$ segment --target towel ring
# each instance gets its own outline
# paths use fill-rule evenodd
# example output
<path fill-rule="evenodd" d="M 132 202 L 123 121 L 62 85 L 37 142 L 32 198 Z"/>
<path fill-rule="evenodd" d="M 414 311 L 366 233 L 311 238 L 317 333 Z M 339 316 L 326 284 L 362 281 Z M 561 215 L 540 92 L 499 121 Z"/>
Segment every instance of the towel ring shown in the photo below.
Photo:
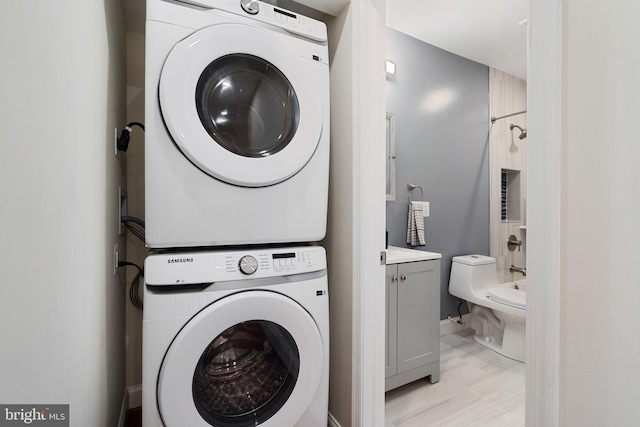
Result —
<path fill-rule="evenodd" d="M 423 192 L 423 188 L 419 185 L 408 183 L 407 185 L 407 189 L 411 191 L 417 188 L 420 190 L 420 195 L 421 193 L 420 200 L 421 201 L 423 201 L 424 197 Z M 411 201 L 411 199 L 409 196 L 409 201 Z"/>

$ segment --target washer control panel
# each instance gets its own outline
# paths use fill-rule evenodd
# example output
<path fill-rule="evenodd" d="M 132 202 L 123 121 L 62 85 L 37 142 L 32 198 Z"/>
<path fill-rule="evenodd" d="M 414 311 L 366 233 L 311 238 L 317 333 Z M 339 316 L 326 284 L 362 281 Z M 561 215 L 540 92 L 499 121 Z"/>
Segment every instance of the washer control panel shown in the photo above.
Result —
<path fill-rule="evenodd" d="M 258 13 L 260 9 L 258 0 L 241 0 L 240 4 L 243 10 L 248 13 L 254 15 Z"/>
<path fill-rule="evenodd" d="M 255 273 L 258 268 L 258 262 L 252 255 L 246 255 L 241 257 L 238 265 L 240 272 L 246 275 L 250 275 Z"/>
<path fill-rule="evenodd" d="M 152 254 L 145 261 L 145 282 L 150 285 L 182 285 L 273 277 L 310 273 L 326 269 L 326 254 L 324 248 L 317 246 L 299 247 L 223 251 L 189 252 L 174 254 Z"/>

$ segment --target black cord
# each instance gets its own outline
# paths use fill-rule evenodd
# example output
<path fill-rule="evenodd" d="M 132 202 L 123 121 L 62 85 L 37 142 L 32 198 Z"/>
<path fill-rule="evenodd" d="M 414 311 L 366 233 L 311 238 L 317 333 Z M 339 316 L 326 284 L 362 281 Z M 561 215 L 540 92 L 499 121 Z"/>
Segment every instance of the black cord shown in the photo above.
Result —
<path fill-rule="evenodd" d="M 142 241 L 145 242 L 145 224 L 143 220 L 139 218 L 130 216 L 123 216 L 121 219 L 122 222 L 128 230 Z"/>
<path fill-rule="evenodd" d="M 140 241 L 145 242 L 145 231 L 134 224 L 128 223 L 126 223 L 125 226 L 127 229 L 129 231 L 140 240 Z"/>
<path fill-rule="evenodd" d="M 139 297 L 139 293 L 140 281 L 143 276 L 143 272 L 141 270 L 134 278 L 131 285 L 130 290 L 130 299 L 133 305 L 137 308 L 141 310 L 143 309 L 143 300 Z"/>
<path fill-rule="evenodd" d="M 137 126 L 140 127 L 144 132 L 145 130 L 145 128 L 143 124 L 139 122 L 134 122 L 136 121 L 132 122 L 131 122 L 125 127 L 130 128 L 133 126 Z"/>
<path fill-rule="evenodd" d="M 130 133 L 132 130 L 132 126 L 136 126 L 140 127 L 144 132 L 145 130 L 144 125 L 138 122 L 129 122 L 126 126 L 122 131 L 120 136 L 117 141 L 117 147 L 118 151 L 122 151 L 126 152 L 128 149 L 130 137 Z"/>
<path fill-rule="evenodd" d="M 136 264 L 131 262 L 125 261 L 119 261 L 118 264 L 119 267 L 124 266 L 133 266 L 137 268 L 138 272 L 134 278 L 131 284 L 129 291 L 129 296 L 130 300 L 135 307 L 142 310 L 143 308 L 143 302 L 139 295 L 140 280 L 144 275 L 143 269 Z"/>
<path fill-rule="evenodd" d="M 126 261 L 120 261 L 117 266 L 132 266 L 137 267 L 138 271 L 131 284 L 129 291 L 129 296 L 130 300 L 134 306 L 140 309 L 143 309 L 143 302 L 139 294 L 139 290 L 141 278 L 144 277 L 143 269 L 134 263 Z M 145 240 L 145 222 L 139 218 L 131 216 L 122 216 L 121 221 L 126 227 L 130 231 L 137 237 L 144 242 Z"/>
<path fill-rule="evenodd" d="M 460 307 L 462 306 L 463 302 L 462 300 L 457 300 L 458 303 L 457 312 L 458 310 L 459 320 L 456 322 L 463 325 L 462 318 Z"/>
<path fill-rule="evenodd" d="M 121 221 L 126 223 L 127 222 L 133 222 L 139 225 L 144 229 L 145 227 L 145 222 L 141 219 L 136 217 L 130 216 L 122 216 Z"/>
<path fill-rule="evenodd" d="M 137 268 L 139 272 L 143 274 L 143 270 L 136 264 L 132 262 L 126 261 L 119 261 L 118 264 L 119 267 L 126 266 L 133 266 Z"/>

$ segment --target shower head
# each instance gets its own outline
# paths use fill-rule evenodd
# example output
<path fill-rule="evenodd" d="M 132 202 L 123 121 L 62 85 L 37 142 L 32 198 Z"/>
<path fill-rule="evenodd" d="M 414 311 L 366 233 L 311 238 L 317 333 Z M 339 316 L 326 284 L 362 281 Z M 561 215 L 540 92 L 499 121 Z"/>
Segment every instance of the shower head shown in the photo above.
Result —
<path fill-rule="evenodd" d="M 527 136 L 527 130 L 519 126 L 514 124 L 510 124 L 510 130 L 513 130 L 514 128 L 518 128 L 521 132 L 519 136 L 519 139 L 522 140 L 526 138 Z"/>

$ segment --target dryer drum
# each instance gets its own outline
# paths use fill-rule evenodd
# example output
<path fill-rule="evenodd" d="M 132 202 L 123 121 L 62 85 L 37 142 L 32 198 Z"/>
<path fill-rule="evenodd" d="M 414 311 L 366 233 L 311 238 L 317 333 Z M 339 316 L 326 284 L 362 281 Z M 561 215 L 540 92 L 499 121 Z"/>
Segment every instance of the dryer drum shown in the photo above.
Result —
<path fill-rule="evenodd" d="M 202 73 L 197 83 L 195 98 L 197 112 L 201 122 L 211 137 L 222 147 L 235 154 L 247 157 L 264 157 L 279 152 L 291 142 L 298 128 L 300 111 L 298 99 L 291 83 L 279 69 L 264 59 L 249 54 L 230 54 L 217 59 L 209 64 Z"/>
<path fill-rule="evenodd" d="M 298 349 L 293 338 L 284 328 L 272 322 L 253 320 L 231 327 L 215 338 L 203 353 L 195 369 L 192 388 L 194 401 L 201 416 L 213 426 L 252 426 L 265 421 L 275 414 L 286 402 L 293 390 L 297 380 L 300 363 Z"/>

